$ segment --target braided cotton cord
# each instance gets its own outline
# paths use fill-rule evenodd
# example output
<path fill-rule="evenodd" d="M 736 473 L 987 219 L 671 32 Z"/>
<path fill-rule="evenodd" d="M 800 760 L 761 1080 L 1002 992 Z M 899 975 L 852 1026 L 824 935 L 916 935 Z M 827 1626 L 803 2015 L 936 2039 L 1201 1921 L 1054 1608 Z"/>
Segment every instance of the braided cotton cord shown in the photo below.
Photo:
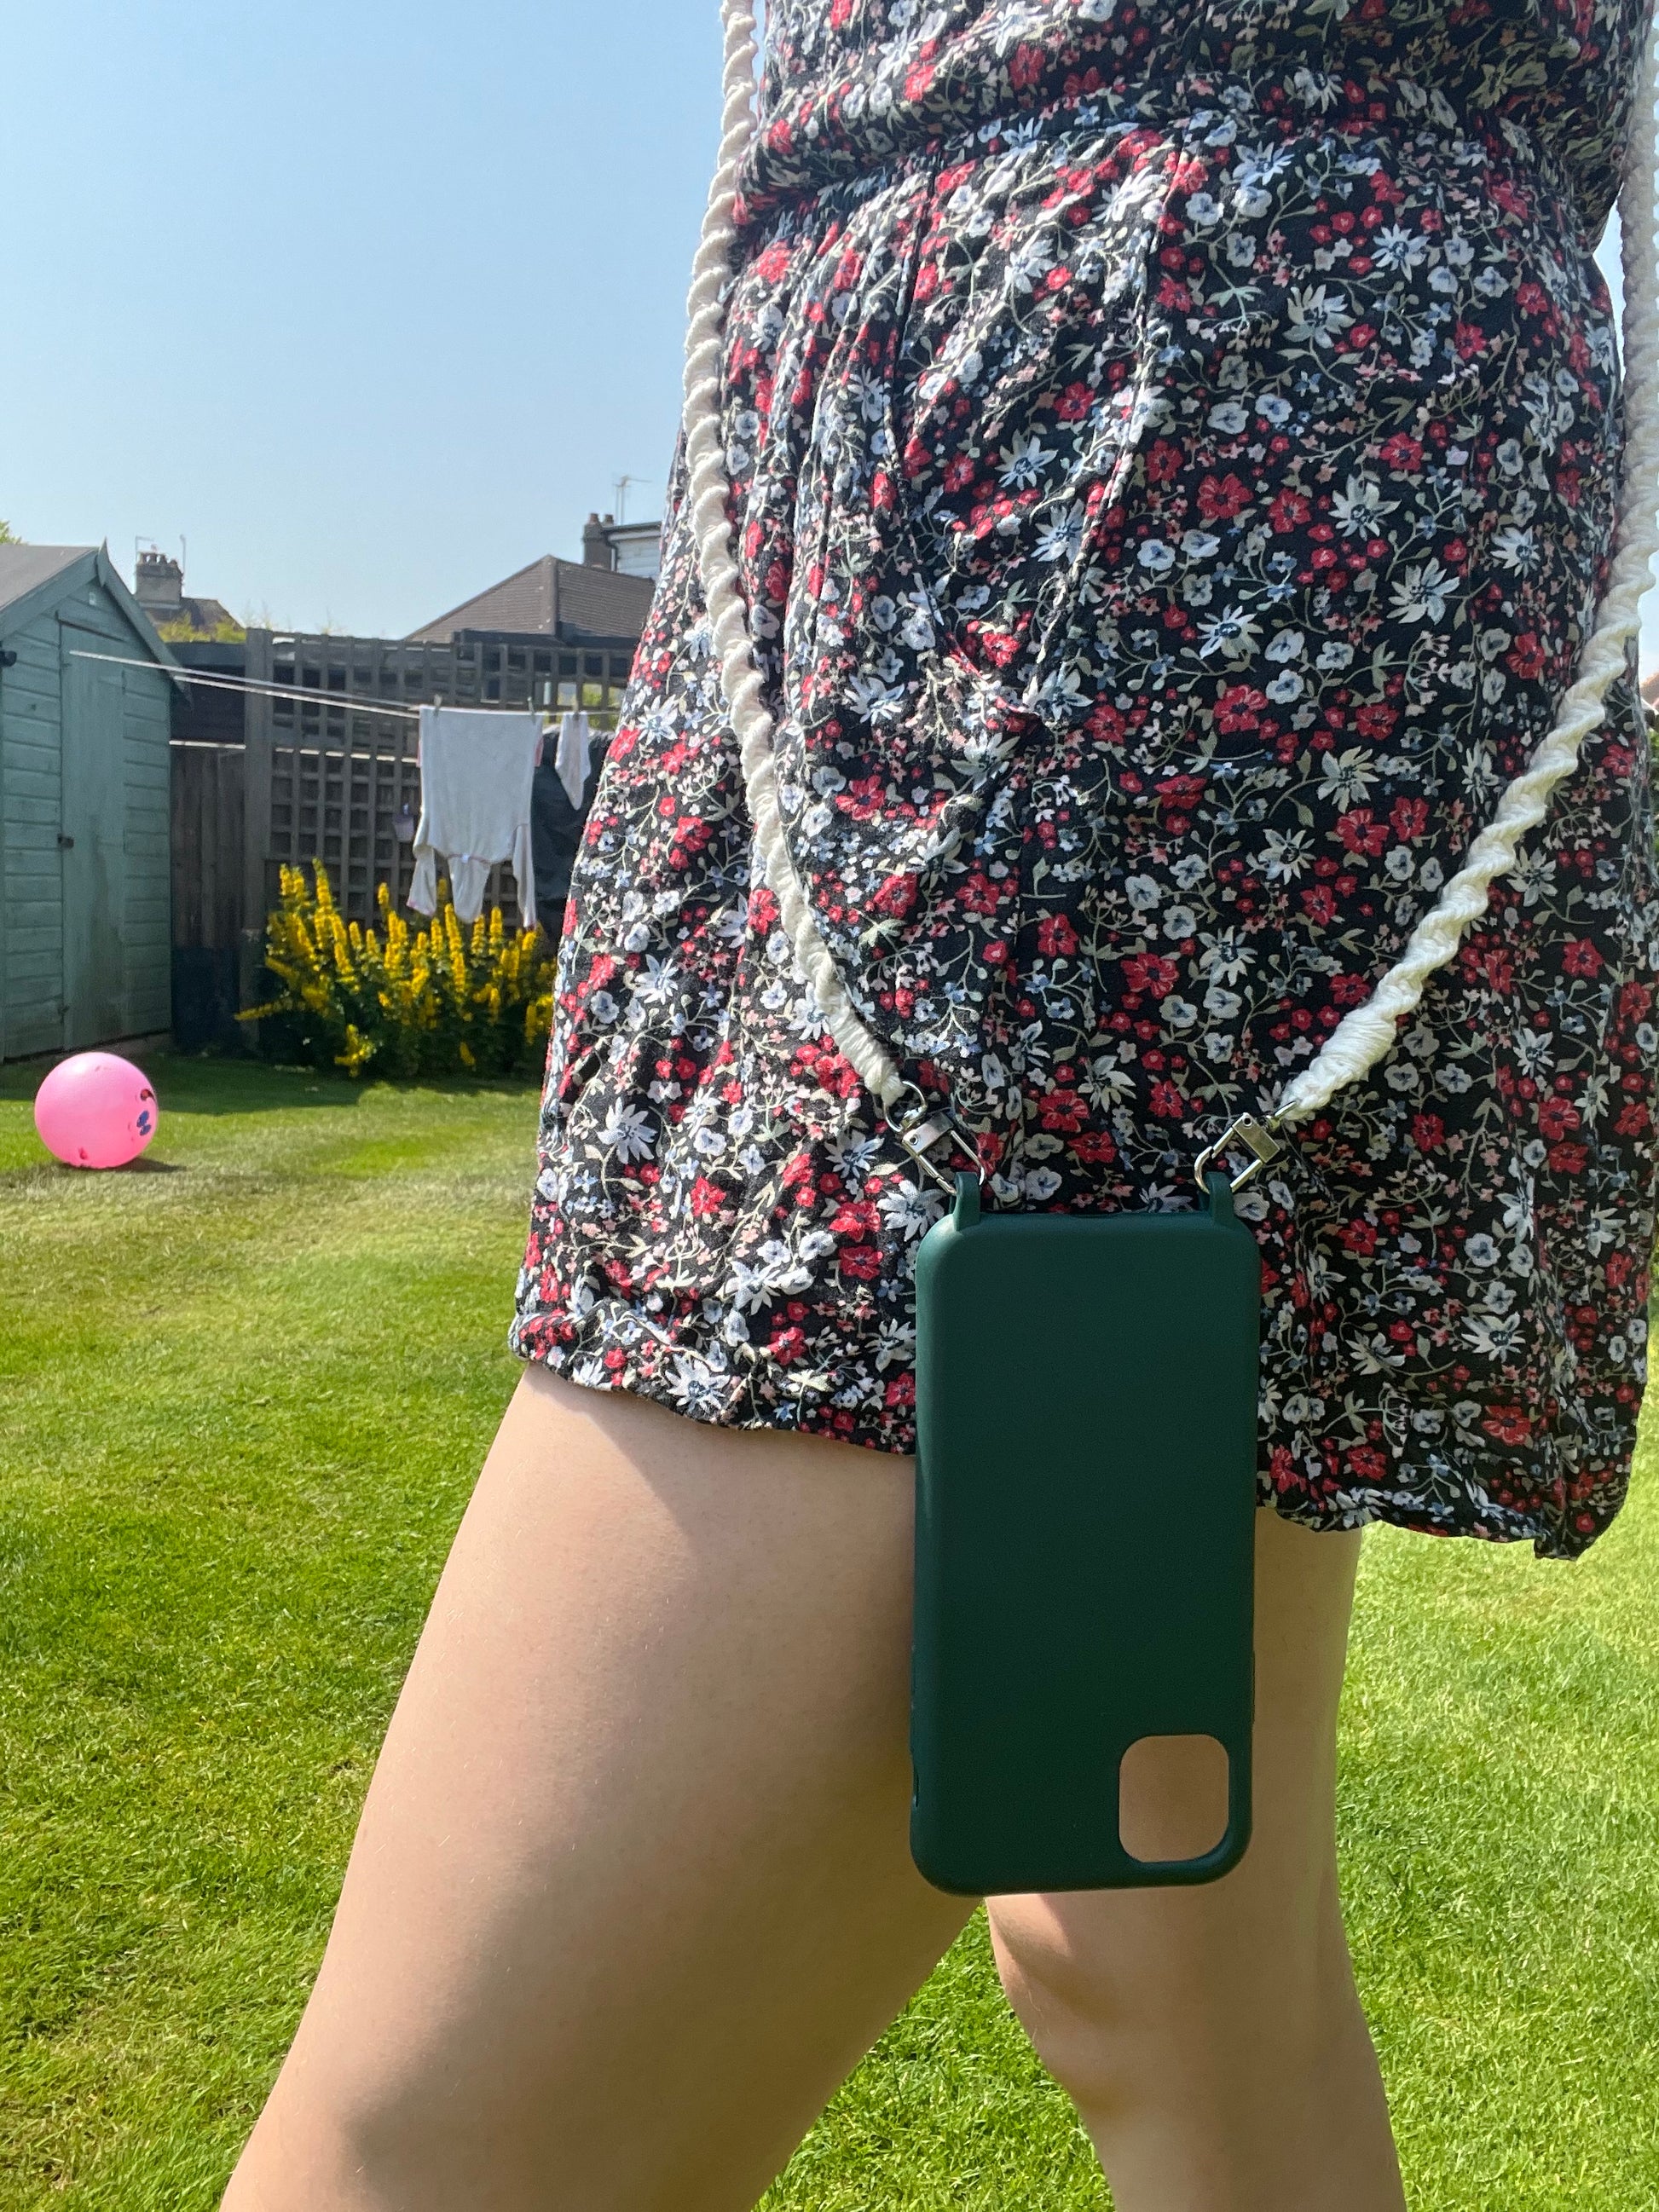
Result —
<path fill-rule="evenodd" d="M 1659 546 L 1659 289 L 1655 238 L 1656 97 L 1659 95 L 1659 17 L 1657 13 L 1638 77 L 1632 128 L 1620 201 L 1626 424 L 1619 526 L 1608 585 L 1575 681 L 1561 702 L 1557 720 L 1522 772 L 1506 788 L 1490 825 L 1473 842 L 1462 867 L 1449 880 L 1436 907 L 1417 925 L 1402 955 L 1364 1004 L 1343 1018 L 1310 1065 L 1286 1087 L 1275 1118 L 1293 1122 L 1316 1112 L 1343 1087 L 1364 1076 L 1392 1048 L 1400 1022 L 1419 1006 L 1430 977 L 1452 960 L 1467 930 L 1487 908 L 1492 879 L 1512 867 L 1522 837 L 1544 821 L 1555 787 L 1576 768 L 1583 742 L 1602 720 L 1607 690 L 1626 667 L 1628 641 L 1639 632 L 1639 603 L 1653 580 L 1650 562 Z"/>
<path fill-rule="evenodd" d="M 1486 911 L 1492 880 L 1513 866 L 1521 839 L 1545 819 L 1554 787 L 1575 769 L 1583 740 L 1601 721 L 1607 688 L 1624 670 L 1659 540 L 1659 284 L 1655 240 L 1656 99 L 1659 97 L 1659 11 L 1642 66 L 1620 204 L 1626 308 L 1624 326 L 1626 433 L 1619 526 L 1609 581 L 1574 683 L 1565 696 L 1554 726 L 1501 798 L 1495 815 L 1368 1001 L 1343 1018 L 1310 1066 L 1285 1088 L 1273 1120 L 1305 1120 L 1390 1051 L 1401 1021 L 1418 1006 L 1430 977 L 1450 962 L 1468 927 Z M 737 175 L 754 132 L 755 13 L 748 0 L 721 0 L 725 54 L 722 137 L 691 283 L 684 380 L 684 428 L 690 501 L 705 599 L 757 842 L 801 972 L 813 989 L 832 1037 L 872 1093 L 890 1109 L 907 1086 L 894 1060 L 859 1016 L 818 930 L 791 854 L 778 805 L 772 717 L 764 705 L 732 544 L 721 416 L 723 334 Z"/>
<path fill-rule="evenodd" d="M 766 873 L 801 972 L 812 988 L 834 1041 L 883 1107 L 891 1107 L 906 1087 L 894 1060 L 857 1015 L 818 930 L 791 854 L 778 805 L 773 720 L 763 699 L 726 516 L 730 489 L 723 449 L 721 395 L 725 289 L 734 231 L 732 215 L 738 168 L 753 135 L 755 15 L 746 0 L 721 0 L 725 54 L 722 137 L 692 276 L 684 373 L 684 429 L 689 500 L 705 599 L 732 726 L 738 743 L 748 807 Z"/>

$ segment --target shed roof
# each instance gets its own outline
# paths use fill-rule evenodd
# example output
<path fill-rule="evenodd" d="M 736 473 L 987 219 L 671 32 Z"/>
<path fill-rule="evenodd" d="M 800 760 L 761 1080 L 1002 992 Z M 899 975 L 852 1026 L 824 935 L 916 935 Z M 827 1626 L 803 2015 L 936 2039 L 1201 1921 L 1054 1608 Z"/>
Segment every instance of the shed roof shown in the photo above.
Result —
<path fill-rule="evenodd" d="M 410 634 L 410 642 L 447 643 L 454 633 L 464 629 L 536 635 L 638 639 L 648 612 L 654 587 L 651 580 L 548 556 L 532 562 L 501 582 Z"/>
<path fill-rule="evenodd" d="M 15 544 L 0 544 L 0 614 L 80 562 L 94 560 L 97 548 L 83 546 L 68 547 Z"/>
<path fill-rule="evenodd" d="M 20 628 L 55 603 L 77 569 L 83 570 L 87 581 L 95 578 L 125 617 L 146 654 L 182 684 L 179 664 L 110 561 L 106 547 L 56 547 L 14 543 L 0 546 L 0 621 L 9 628 Z"/>

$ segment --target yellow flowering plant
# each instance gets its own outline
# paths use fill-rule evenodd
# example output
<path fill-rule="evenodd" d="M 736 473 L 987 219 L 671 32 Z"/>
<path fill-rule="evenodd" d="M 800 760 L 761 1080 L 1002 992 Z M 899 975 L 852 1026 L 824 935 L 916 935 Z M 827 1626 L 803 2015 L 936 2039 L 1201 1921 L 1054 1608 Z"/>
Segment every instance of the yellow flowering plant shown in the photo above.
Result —
<path fill-rule="evenodd" d="M 273 1021 L 278 1049 L 313 1066 L 340 1066 L 355 1077 L 369 1068 L 394 1079 L 448 1073 L 509 1074 L 537 1064 L 550 1024 L 556 959 L 538 931 L 507 932 L 499 907 L 468 927 L 458 919 L 445 884 L 440 911 L 424 927 L 414 928 L 395 910 L 386 885 L 379 888 L 380 927 L 367 927 L 341 916 L 324 866 L 314 862 L 309 884 L 302 868 L 283 866 L 280 908 L 268 917 L 264 963 L 281 988 L 270 1000 L 238 1016 L 243 1021 Z"/>

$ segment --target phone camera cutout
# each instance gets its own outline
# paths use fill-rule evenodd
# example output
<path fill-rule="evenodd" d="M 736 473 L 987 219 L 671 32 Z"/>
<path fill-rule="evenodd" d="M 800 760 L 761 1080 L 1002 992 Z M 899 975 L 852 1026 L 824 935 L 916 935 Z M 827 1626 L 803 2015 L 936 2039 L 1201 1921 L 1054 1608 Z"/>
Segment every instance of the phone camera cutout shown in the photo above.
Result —
<path fill-rule="evenodd" d="M 1148 1735 L 1135 1741 L 1123 1755 L 1119 1771 L 1118 1818 L 1120 1841 L 1129 1856 L 1142 1863 L 1172 1863 L 1203 1857 L 1223 1842 L 1228 1826 L 1229 1758 L 1224 1745 L 1208 1735 Z"/>

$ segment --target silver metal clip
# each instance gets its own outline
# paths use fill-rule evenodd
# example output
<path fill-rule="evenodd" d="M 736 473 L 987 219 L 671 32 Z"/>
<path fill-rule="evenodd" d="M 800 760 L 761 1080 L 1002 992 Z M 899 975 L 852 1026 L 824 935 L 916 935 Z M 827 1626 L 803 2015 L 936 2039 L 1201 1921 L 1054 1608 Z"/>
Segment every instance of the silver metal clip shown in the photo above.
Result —
<path fill-rule="evenodd" d="M 1253 1156 L 1250 1164 L 1231 1182 L 1231 1188 L 1235 1194 L 1248 1186 L 1265 1167 L 1283 1155 L 1288 1147 L 1273 1133 L 1278 1116 L 1269 1116 L 1265 1122 L 1245 1113 L 1235 1118 L 1214 1141 L 1201 1152 L 1194 1164 L 1194 1179 L 1200 1193 L 1206 1189 L 1206 1172 L 1210 1164 L 1231 1152 L 1246 1151 Z"/>
<path fill-rule="evenodd" d="M 954 1194 L 956 1177 L 929 1156 L 933 1148 L 950 1137 L 969 1159 L 976 1159 L 975 1149 L 945 1109 L 929 1110 L 924 1095 L 913 1085 L 906 1084 L 904 1089 L 915 1102 L 911 1120 L 903 1120 L 896 1108 L 883 1107 L 882 1112 L 890 1129 L 923 1171 L 942 1188 Z"/>

